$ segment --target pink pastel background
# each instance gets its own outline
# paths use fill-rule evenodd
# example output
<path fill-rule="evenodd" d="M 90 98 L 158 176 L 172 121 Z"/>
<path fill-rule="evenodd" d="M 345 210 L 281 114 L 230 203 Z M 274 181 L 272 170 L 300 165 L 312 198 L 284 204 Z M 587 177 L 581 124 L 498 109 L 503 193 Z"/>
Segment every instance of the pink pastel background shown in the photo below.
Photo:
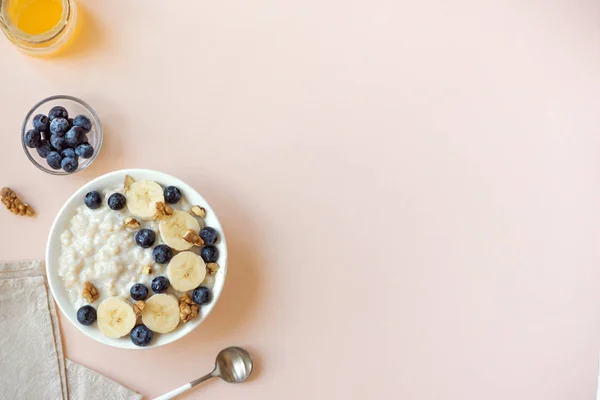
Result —
<path fill-rule="evenodd" d="M 600 109 L 600 3 L 596 0 L 459 0 L 157 1 L 86 0 L 82 35 L 67 55 L 47 60 L 30 58 L 17 52 L 4 37 L 0 38 L 0 185 L 12 186 L 37 208 L 40 217 L 25 220 L 0 211 L 0 257 L 4 260 L 43 258 L 47 232 L 58 209 L 74 190 L 97 175 L 125 167 L 154 168 L 173 174 L 195 186 L 217 210 L 230 241 L 230 269 L 222 298 L 207 322 L 180 342 L 152 351 L 115 350 L 87 339 L 63 319 L 62 330 L 68 356 L 148 396 L 157 395 L 211 370 L 217 350 L 232 344 L 246 346 L 256 358 L 254 379 L 237 387 L 215 381 L 198 388 L 184 399 L 488 399 L 590 399 L 595 394 L 600 333 Z M 27 109 L 44 96 L 63 93 L 82 97 L 96 109 L 105 127 L 105 148 L 91 169 L 71 177 L 52 177 L 37 170 L 21 152 L 19 130 Z"/>

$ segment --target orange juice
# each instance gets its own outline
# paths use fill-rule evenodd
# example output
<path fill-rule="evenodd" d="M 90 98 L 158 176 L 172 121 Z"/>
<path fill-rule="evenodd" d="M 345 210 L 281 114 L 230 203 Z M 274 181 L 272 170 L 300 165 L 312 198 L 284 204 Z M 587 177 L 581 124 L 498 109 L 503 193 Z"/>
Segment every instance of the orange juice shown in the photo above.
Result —
<path fill-rule="evenodd" d="M 26 34 L 33 35 L 39 35 L 48 32 L 58 25 L 61 20 L 63 9 L 62 0 L 7 0 L 7 16 L 15 27 Z"/>
<path fill-rule="evenodd" d="M 55 55 L 69 44 L 74 34 L 77 20 L 77 9 L 75 0 L 0 0 L 0 30 L 19 48 L 30 55 L 43 56 Z"/>

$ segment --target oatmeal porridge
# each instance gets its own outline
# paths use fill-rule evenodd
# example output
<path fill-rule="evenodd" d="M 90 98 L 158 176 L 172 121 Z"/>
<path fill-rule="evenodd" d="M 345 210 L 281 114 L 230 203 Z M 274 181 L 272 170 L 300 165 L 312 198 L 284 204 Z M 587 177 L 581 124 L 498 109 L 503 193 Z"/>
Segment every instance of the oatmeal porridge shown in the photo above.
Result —
<path fill-rule="evenodd" d="M 218 251 L 215 245 L 220 234 L 214 229 L 205 225 L 202 206 L 189 204 L 177 188 L 171 186 L 164 188 L 152 181 L 136 181 L 129 176 L 124 184 L 87 194 L 82 205 L 78 207 L 60 237 L 61 245 L 58 273 L 65 285 L 71 302 L 78 310 L 77 320 L 84 325 L 92 325 L 97 321 L 98 328 L 108 337 L 121 337 L 129 334 L 134 345 L 144 346 L 150 343 L 153 333 L 165 333 L 190 320 L 201 312 L 201 306 L 210 302 L 215 273 L 218 269 Z"/>

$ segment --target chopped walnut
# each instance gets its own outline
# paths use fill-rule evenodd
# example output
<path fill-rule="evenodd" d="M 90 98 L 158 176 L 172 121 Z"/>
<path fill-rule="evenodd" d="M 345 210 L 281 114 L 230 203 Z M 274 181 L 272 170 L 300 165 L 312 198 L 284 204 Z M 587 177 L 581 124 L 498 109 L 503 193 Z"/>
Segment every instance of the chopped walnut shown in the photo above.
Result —
<path fill-rule="evenodd" d="M 91 282 L 87 281 L 84 284 L 82 292 L 82 297 L 84 297 L 90 304 L 97 300 L 99 296 L 98 290 L 96 288 Z"/>
<path fill-rule="evenodd" d="M 207 268 L 209 275 L 214 275 L 219 269 L 219 265 L 216 263 L 207 263 Z"/>
<path fill-rule="evenodd" d="M 160 219 L 173 214 L 173 208 L 163 202 L 157 202 L 156 205 L 156 212 L 155 217 L 156 219 Z"/>
<path fill-rule="evenodd" d="M 142 273 L 145 275 L 150 275 L 153 271 L 151 266 L 149 265 L 147 265 L 142 269 Z"/>
<path fill-rule="evenodd" d="M 124 184 L 124 188 L 125 192 L 127 192 L 129 188 L 135 181 L 131 176 L 127 175 L 125 177 Z"/>
<path fill-rule="evenodd" d="M 133 304 L 133 309 L 135 313 L 136 316 L 140 316 L 145 306 L 145 302 L 141 300 L 137 301 Z"/>
<path fill-rule="evenodd" d="M 14 214 L 22 216 L 33 216 L 35 213 L 32 207 L 25 203 L 24 203 L 19 199 L 14 191 L 7 187 L 5 187 L 0 190 L 1 201 L 6 207 L 10 211 Z"/>
<path fill-rule="evenodd" d="M 189 243 L 191 243 L 196 246 L 200 246 L 204 245 L 204 241 L 203 240 L 197 233 L 192 230 L 189 230 L 184 234 L 183 239 Z"/>
<path fill-rule="evenodd" d="M 191 213 L 196 216 L 203 218 L 207 217 L 206 216 L 206 209 L 197 205 L 195 205 L 191 207 Z"/>
<path fill-rule="evenodd" d="M 179 298 L 180 319 L 185 323 L 189 322 L 192 319 L 198 315 L 199 311 L 199 306 L 193 302 L 188 292 Z"/>
<path fill-rule="evenodd" d="M 129 227 L 127 228 L 135 229 L 139 228 L 141 224 L 140 223 L 139 221 L 132 217 L 126 217 L 124 221 L 125 226 Z"/>

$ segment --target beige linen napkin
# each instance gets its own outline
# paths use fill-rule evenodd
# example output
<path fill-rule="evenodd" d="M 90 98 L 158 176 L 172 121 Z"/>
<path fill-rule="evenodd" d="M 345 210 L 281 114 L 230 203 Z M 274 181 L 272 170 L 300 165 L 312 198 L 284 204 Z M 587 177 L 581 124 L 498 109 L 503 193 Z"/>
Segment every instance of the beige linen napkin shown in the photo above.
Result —
<path fill-rule="evenodd" d="M 95 372 L 64 358 L 62 345 L 55 305 L 46 284 L 45 273 L 42 263 L 38 261 L 30 262 L 0 263 L 0 398 L 4 399 L 69 400 L 93 400 L 122 399 L 141 400 L 140 395 Z"/>

